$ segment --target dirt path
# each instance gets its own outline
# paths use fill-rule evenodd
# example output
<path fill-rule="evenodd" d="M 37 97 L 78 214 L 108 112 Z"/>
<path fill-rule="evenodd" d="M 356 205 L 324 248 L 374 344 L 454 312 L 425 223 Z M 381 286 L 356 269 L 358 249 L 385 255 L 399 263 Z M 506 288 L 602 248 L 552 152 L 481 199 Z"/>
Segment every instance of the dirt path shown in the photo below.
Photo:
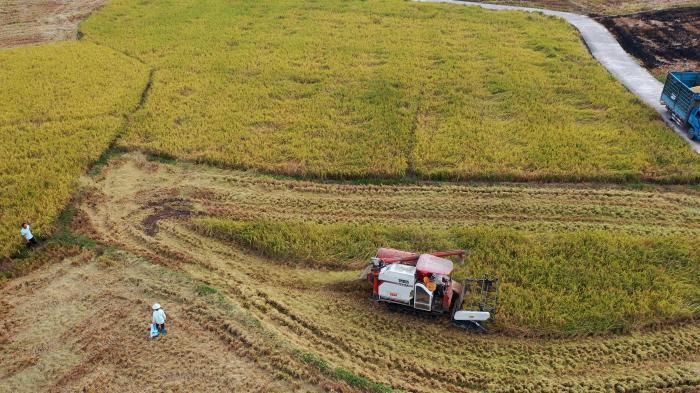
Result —
<path fill-rule="evenodd" d="M 105 0 L 1 0 L 0 5 L 0 48 L 4 48 L 76 38 L 79 23 L 104 4 Z"/>
<path fill-rule="evenodd" d="M 199 166 L 165 165 L 147 161 L 137 154 L 130 154 L 110 164 L 99 180 L 85 182 L 92 191 L 81 206 L 84 216 L 79 225 L 98 239 L 184 273 L 188 277 L 208 283 L 237 308 L 251 316 L 249 328 L 266 330 L 264 337 L 275 337 L 282 346 L 318 357 L 332 365 L 395 387 L 412 391 L 534 391 L 541 392 L 628 389 L 648 390 L 658 388 L 692 391 L 700 386 L 700 324 L 684 324 L 623 336 L 551 340 L 471 335 L 450 327 L 448 320 L 423 320 L 409 315 L 395 314 L 369 301 L 355 270 L 333 272 L 290 266 L 262 258 L 189 230 L 187 221 L 191 215 L 216 213 L 225 216 L 302 216 L 308 211 L 310 216 L 331 219 L 338 214 L 358 214 L 355 208 L 367 209 L 367 217 L 387 219 L 383 212 L 389 204 L 408 211 L 413 209 L 411 195 L 423 192 L 436 199 L 432 206 L 457 198 L 446 210 L 464 203 L 469 207 L 462 214 L 487 217 L 485 213 L 469 212 L 470 208 L 508 195 L 507 189 L 497 188 L 491 197 L 487 187 L 456 186 L 441 196 L 438 188 L 411 186 L 348 186 L 277 179 Z M 579 198 L 608 198 L 611 204 L 637 205 L 653 194 L 616 189 L 582 188 L 577 196 L 560 196 L 544 186 L 541 197 L 564 206 Z M 673 191 L 641 209 L 670 210 L 668 204 L 690 198 L 690 205 L 696 195 Z M 261 359 L 273 368 L 284 367 L 275 349 L 268 349 L 272 353 L 261 358 L 257 352 L 246 353 L 252 360 Z M 442 211 L 420 212 L 418 217 L 441 217 Z M 148 220 L 159 230 L 151 232 L 143 223 Z M 160 213 L 166 210 L 172 212 L 190 211 L 189 215 Z M 524 190 L 535 200 L 535 188 Z M 267 342 L 250 338 L 258 347 Z"/>
<path fill-rule="evenodd" d="M 486 9 L 495 10 L 515 10 L 529 12 L 540 12 L 547 15 L 557 16 L 566 20 L 578 29 L 592 54 L 615 78 L 632 92 L 639 97 L 641 101 L 659 112 L 666 123 L 671 128 L 697 152 L 700 153 L 700 142 L 693 141 L 688 137 L 687 132 L 672 121 L 669 114 L 659 101 L 663 85 L 622 48 L 613 35 L 601 24 L 590 17 L 567 12 L 514 6 L 470 2 L 455 0 L 413 0 L 418 2 L 431 3 L 448 3 L 469 6 L 479 6 Z"/>

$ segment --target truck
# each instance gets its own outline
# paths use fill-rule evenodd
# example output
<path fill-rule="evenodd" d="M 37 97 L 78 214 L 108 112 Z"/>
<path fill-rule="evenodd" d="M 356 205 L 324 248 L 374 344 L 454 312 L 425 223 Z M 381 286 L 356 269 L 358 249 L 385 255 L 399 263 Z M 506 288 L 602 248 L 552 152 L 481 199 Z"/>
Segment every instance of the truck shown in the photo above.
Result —
<path fill-rule="evenodd" d="M 661 97 L 661 104 L 665 106 L 670 113 L 671 118 L 682 127 L 688 127 L 689 137 L 693 140 L 700 141 L 700 71 L 673 72 L 673 71 L 668 73 Z"/>

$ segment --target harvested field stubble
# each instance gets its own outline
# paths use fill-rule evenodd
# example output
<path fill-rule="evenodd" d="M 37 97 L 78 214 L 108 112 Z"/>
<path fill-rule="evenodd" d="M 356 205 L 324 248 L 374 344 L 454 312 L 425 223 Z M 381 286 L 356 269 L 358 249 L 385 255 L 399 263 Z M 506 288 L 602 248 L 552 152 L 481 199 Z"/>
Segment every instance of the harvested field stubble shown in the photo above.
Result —
<path fill-rule="evenodd" d="M 491 12 L 472 7 L 392 1 L 302 2 L 297 0 L 220 2 L 213 0 L 171 3 L 151 2 L 134 7 L 131 1 L 117 0 L 84 23 L 86 39 L 124 51 L 158 69 L 148 101 L 120 143 L 125 147 L 201 162 L 294 175 L 336 178 L 394 177 L 412 176 L 445 179 L 556 180 L 694 182 L 700 180 L 700 159 L 660 120 L 659 116 L 622 87 L 591 57 L 572 26 L 556 18 L 513 12 Z"/>
<path fill-rule="evenodd" d="M 188 165 L 164 165 L 129 154 L 106 166 L 98 181 L 88 180 L 93 193 L 80 204 L 83 216 L 80 227 L 88 229 L 98 239 L 172 267 L 214 289 L 237 309 L 250 313 L 246 329 L 263 328 L 282 345 L 299 350 L 302 362 L 332 379 L 320 384 L 364 381 L 369 386 L 386 386 L 411 391 L 449 391 L 544 392 L 672 389 L 691 392 L 700 385 L 699 357 L 700 331 L 695 321 L 660 324 L 660 328 L 635 330 L 628 334 L 556 339 L 520 338 L 502 334 L 474 335 L 452 327 L 447 319 L 425 319 L 393 312 L 367 299 L 368 286 L 357 279 L 356 264 L 349 269 L 319 269 L 319 265 L 298 265 L 294 257 L 285 257 L 283 263 L 242 251 L 236 243 L 219 241 L 192 229 L 190 219 L 200 214 L 239 210 L 264 217 L 277 206 L 299 215 L 308 207 L 317 218 L 326 203 L 336 200 L 366 199 L 349 191 L 356 187 L 367 191 L 367 203 L 393 197 L 408 203 L 413 195 L 433 189 L 438 200 L 432 207 L 439 213 L 440 188 L 427 185 L 403 186 L 361 186 L 292 181 Z M 613 204 L 621 194 L 638 198 L 670 194 L 597 187 L 576 189 L 581 195 L 603 193 Z M 192 214 L 165 216 L 155 223 L 159 230 L 149 236 L 141 223 L 164 208 L 183 208 L 188 200 Z M 483 191 L 488 186 L 452 186 L 445 189 L 456 204 L 467 202 L 470 192 Z M 574 246 L 592 253 L 605 251 L 586 248 L 597 245 L 590 235 L 570 237 L 594 243 Z M 512 287 L 503 289 L 504 303 L 519 295 L 512 290 L 520 283 L 511 280 Z M 567 271 L 563 261 L 552 259 L 547 269 Z M 278 356 L 264 355 L 273 368 L 285 366 Z M 557 300 L 540 291 L 532 300 Z M 251 348 L 243 355 L 260 359 L 260 353 Z M 622 245 L 636 238 L 623 236 L 614 241 Z M 548 187 L 518 187 L 546 193 Z M 556 245 L 566 251 L 575 245 L 566 242 Z M 368 210 L 369 217 L 379 217 L 379 210 Z M 662 248 L 652 247 L 644 252 L 664 252 Z M 481 250 L 471 257 L 476 261 L 482 260 Z M 671 192 L 681 199 L 684 193 L 678 189 Z M 327 210 L 329 220 L 337 210 Z M 684 285 L 697 289 L 697 282 Z M 511 312 L 522 305 L 509 305 Z M 490 199 L 479 194 L 482 202 Z M 691 190 L 686 197 L 695 198 Z"/>
<path fill-rule="evenodd" d="M 240 356 L 248 350 L 245 340 L 256 340 L 256 333 L 251 329 L 242 334 L 240 325 L 244 312 L 238 315 L 222 306 L 222 301 L 213 296 L 205 297 L 195 294 L 195 283 L 180 274 L 146 262 L 127 253 L 110 251 L 101 256 L 84 250 L 82 255 L 54 260 L 53 265 L 12 281 L 1 288 L 2 321 L 0 363 L 0 392 L 7 393 L 48 391 L 153 392 L 161 391 L 236 392 L 310 392 L 319 390 L 301 381 L 292 382 L 281 379 L 285 375 L 262 362 Z M 156 341 L 147 341 L 150 305 L 154 300 L 163 303 L 168 313 L 170 334 Z M 267 348 L 265 343 L 258 341 L 258 349 L 263 353 Z"/>
<path fill-rule="evenodd" d="M 136 195 L 148 204 L 142 211 L 139 201 L 127 209 L 119 209 L 124 199 L 99 199 L 99 204 L 115 203 L 117 211 L 109 212 L 109 221 L 124 222 L 126 232 L 141 231 L 127 222 L 147 222 L 159 230 L 144 229 L 149 238 L 158 238 L 166 222 L 183 222 L 188 229 L 245 247 L 286 264 L 343 271 L 361 269 L 379 245 L 424 250 L 463 247 L 470 251 L 468 265 L 457 268 L 457 278 L 494 272 L 504 277 L 503 318 L 499 318 L 500 329 L 537 335 L 625 331 L 661 321 L 696 317 L 700 300 L 698 253 L 687 233 L 698 233 L 697 220 L 700 193 L 692 187 L 674 187 L 637 190 L 620 187 L 578 187 L 510 185 L 455 185 L 433 184 L 397 185 L 360 185 L 295 181 L 186 164 L 167 165 L 146 161 L 142 156 L 130 154 L 108 169 L 105 187 L 115 187 L 101 193 Z"/>

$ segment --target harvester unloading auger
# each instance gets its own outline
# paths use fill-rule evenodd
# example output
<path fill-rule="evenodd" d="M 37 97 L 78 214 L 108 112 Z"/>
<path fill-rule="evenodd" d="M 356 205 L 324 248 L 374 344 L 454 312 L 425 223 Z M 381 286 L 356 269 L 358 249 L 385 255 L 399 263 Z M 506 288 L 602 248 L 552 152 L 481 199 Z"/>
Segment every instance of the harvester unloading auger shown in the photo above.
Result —
<path fill-rule="evenodd" d="M 483 325 L 486 321 L 492 321 L 497 308 L 499 279 L 486 276 L 481 278 L 467 279 L 460 283 L 452 280 L 453 262 L 444 257 L 457 256 L 460 264 L 464 264 L 465 250 L 446 251 L 422 254 L 381 247 L 362 275 L 373 285 L 372 296 L 374 300 L 399 305 L 426 313 L 435 314 L 450 314 L 455 325 L 466 328 L 472 328 L 482 331 L 486 330 Z"/>

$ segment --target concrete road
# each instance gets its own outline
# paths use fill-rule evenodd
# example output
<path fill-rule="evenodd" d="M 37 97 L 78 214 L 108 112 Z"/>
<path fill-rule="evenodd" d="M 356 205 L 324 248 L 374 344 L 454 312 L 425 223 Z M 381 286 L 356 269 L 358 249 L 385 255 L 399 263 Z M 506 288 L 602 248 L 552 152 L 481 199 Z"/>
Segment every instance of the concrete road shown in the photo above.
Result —
<path fill-rule="evenodd" d="M 497 10 L 516 10 L 528 12 L 538 12 L 548 15 L 556 16 L 564 19 L 578 29 L 593 56 L 618 80 L 645 103 L 660 113 L 665 123 L 687 142 L 696 152 L 700 153 L 700 143 L 691 140 L 686 131 L 673 122 L 665 108 L 659 103 L 663 84 L 655 78 L 645 69 L 639 65 L 633 57 L 623 50 L 615 38 L 604 26 L 587 16 L 566 12 L 515 6 L 500 5 L 454 0 L 413 0 L 418 2 L 433 3 L 449 3 L 468 6 L 479 6 L 486 9 Z"/>

